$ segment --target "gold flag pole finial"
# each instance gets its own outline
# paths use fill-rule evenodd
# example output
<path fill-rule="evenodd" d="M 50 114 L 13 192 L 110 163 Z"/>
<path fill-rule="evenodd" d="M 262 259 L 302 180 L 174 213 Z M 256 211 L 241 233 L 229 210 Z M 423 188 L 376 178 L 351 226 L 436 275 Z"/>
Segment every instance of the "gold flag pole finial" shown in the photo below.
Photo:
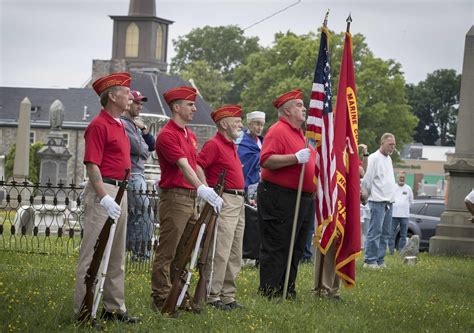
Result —
<path fill-rule="evenodd" d="M 326 28 L 327 28 L 327 24 L 329 12 L 330 10 L 328 9 L 325 15 L 325 17 L 323 23 L 323 27 Z"/>
<path fill-rule="evenodd" d="M 352 21 L 351 14 L 350 12 L 349 15 L 347 19 L 346 20 L 347 24 L 346 28 L 346 32 L 349 33 L 350 31 L 350 25 Z"/>

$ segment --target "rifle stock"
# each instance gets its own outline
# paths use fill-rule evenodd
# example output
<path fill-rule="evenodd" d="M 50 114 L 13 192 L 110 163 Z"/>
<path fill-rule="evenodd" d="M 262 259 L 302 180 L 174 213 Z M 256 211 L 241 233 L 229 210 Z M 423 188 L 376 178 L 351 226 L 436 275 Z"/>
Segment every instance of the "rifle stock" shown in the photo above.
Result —
<path fill-rule="evenodd" d="M 173 314 L 176 310 L 176 305 L 181 291 L 185 285 L 188 273 L 187 266 L 189 262 L 198 237 L 200 228 L 202 224 L 205 224 L 210 215 L 210 213 L 214 211 L 211 205 L 206 202 L 200 215 L 198 220 L 191 218 L 188 223 L 178 245 L 175 257 L 172 263 L 170 273 L 172 281 L 172 286 L 168 295 L 161 309 L 161 313 Z M 225 171 L 220 174 L 218 183 L 214 189 L 221 196 L 225 185 L 224 184 Z"/>
<path fill-rule="evenodd" d="M 111 228 L 115 221 L 110 217 L 108 217 L 99 235 L 94 247 L 94 251 L 91 263 L 87 271 L 85 278 L 86 292 L 81 307 L 78 320 L 81 322 L 85 322 L 91 318 L 94 300 L 94 294 L 95 286 L 98 281 L 97 276 L 103 257 L 104 253 L 109 237 Z M 119 206 L 127 186 L 127 181 L 130 169 L 126 169 L 124 179 L 115 197 L 115 201 Z"/>
<path fill-rule="evenodd" d="M 217 213 L 216 215 L 214 211 L 206 228 L 206 234 L 197 266 L 199 273 L 199 279 L 197 284 L 192 302 L 192 307 L 195 312 L 201 312 L 203 305 L 207 299 L 206 287 L 208 283 L 208 280 L 206 276 L 205 271 L 207 260 L 209 254 L 209 250 L 216 226 Z"/>

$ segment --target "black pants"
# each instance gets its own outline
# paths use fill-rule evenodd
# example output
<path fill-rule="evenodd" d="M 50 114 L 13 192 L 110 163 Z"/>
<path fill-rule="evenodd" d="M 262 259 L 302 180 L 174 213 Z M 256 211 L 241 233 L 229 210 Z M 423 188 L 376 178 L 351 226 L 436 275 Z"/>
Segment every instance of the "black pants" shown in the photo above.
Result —
<path fill-rule="evenodd" d="M 263 295 L 271 297 L 281 295 L 283 291 L 284 282 L 291 238 L 292 228 L 296 203 L 297 191 L 284 188 L 268 182 L 262 181 L 259 185 L 257 194 L 259 234 L 261 242 L 260 253 L 260 286 L 259 290 Z M 287 294 L 291 296 L 295 295 L 295 283 L 297 275 L 298 264 L 304 251 L 308 232 L 310 228 L 311 217 L 315 204 L 313 196 L 309 196 L 305 193 L 301 198 L 294 245 Z"/>

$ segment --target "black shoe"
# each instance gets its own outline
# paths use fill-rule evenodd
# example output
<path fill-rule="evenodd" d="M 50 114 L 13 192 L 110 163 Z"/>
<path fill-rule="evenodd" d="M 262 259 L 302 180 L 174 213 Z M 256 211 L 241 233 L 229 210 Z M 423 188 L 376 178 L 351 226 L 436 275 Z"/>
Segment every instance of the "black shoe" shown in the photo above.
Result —
<path fill-rule="evenodd" d="M 102 320 L 109 321 L 118 321 L 129 324 L 135 324 L 141 322 L 141 319 L 137 317 L 132 317 L 130 316 L 126 313 L 113 312 L 109 312 L 104 310 L 101 315 L 100 317 Z"/>
<path fill-rule="evenodd" d="M 207 304 L 217 309 L 224 311 L 230 311 L 231 309 L 228 305 L 224 304 L 221 300 L 216 300 L 218 301 L 210 302 Z"/>
<path fill-rule="evenodd" d="M 165 299 L 161 299 L 153 298 L 152 301 L 151 305 L 151 309 L 155 312 L 161 312 L 161 310 L 165 302 Z"/>
<path fill-rule="evenodd" d="M 237 301 L 233 301 L 233 302 L 226 304 L 225 305 L 229 307 L 231 310 L 238 309 L 243 309 L 244 307 L 245 306 L 241 304 L 236 302 Z"/>

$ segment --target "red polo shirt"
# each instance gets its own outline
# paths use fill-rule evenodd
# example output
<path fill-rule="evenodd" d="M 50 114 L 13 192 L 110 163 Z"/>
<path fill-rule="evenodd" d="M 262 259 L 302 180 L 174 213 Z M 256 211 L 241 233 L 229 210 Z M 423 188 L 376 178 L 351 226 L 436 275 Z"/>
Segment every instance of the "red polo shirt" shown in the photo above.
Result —
<path fill-rule="evenodd" d="M 84 164 L 88 162 L 98 165 L 102 177 L 119 180 L 123 180 L 126 169 L 131 167 L 130 156 L 130 144 L 124 126 L 103 109 L 99 113 L 86 128 L 84 136 L 85 140 Z"/>
<path fill-rule="evenodd" d="M 196 157 L 198 144 L 196 136 L 188 127 L 182 128 L 174 122 L 171 118 L 168 123 L 162 128 L 157 137 L 155 147 L 158 156 L 161 172 L 161 178 L 158 187 L 167 189 L 179 187 L 189 189 L 195 189 L 194 186 L 188 183 L 180 169 L 176 163 L 180 158 L 187 158 L 188 162 L 193 170 L 196 170 Z"/>
<path fill-rule="evenodd" d="M 215 136 L 205 143 L 201 151 L 198 156 L 197 162 L 205 171 L 207 181 L 209 186 L 213 187 L 217 184 L 219 175 L 223 170 L 227 170 L 225 181 L 225 189 L 229 189 L 244 190 L 244 180 L 241 163 L 237 153 L 237 148 L 233 141 L 231 141 L 224 137 L 225 136 L 218 132 Z"/>
<path fill-rule="evenodd" d="M 299 150 L 304 148 L 305 144 L 305 138 L 301 129 L 294 128 L 286 119 L 282 118 L 270 128 L 265 136 L 262 147 L 260 157 L 261 166 L 272 155 L 277 155 L 294 154 Z M 295 164 L 293 165 L 272 170 L 262 167 L 262 179 L 286 188 L 297 190 L 301 171 L 301 164 Z M 316 153 L 314 149 L 310 147 L 310 159 L 305 167 L 302 191 L 312 193 L 316 191 L 316 185 L 314 184 Z"/>

